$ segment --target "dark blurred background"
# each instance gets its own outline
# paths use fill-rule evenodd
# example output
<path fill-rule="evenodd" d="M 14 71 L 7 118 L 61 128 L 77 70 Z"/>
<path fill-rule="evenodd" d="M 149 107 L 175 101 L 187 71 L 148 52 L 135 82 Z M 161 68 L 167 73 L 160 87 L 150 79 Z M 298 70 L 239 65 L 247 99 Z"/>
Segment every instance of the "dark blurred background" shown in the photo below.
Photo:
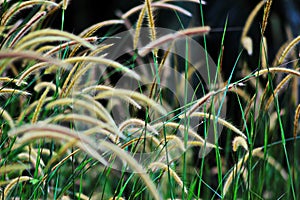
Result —
<path fill-rule="evenodd" d="M 221 0 L 207 0 L 205 5 L 203 5 L 204 23 L 212 27 L 212 31 L 207 38 L 208 51 L 211 56 L 216 62 L 218 57 L 224 25 L 227 17 L 228 23 L 226 36 L 224 46 L 223 71 L 225 80 L 231 71 L 232 68 L 241 49 L 240 40 L 242 29 L 250 13 L 260 1 L 251 1 L 229 0 L 219 1 Z M 140 0 L 132 0 L 128 1 L 120 0 L 100 1 L 92 0 L 78 1 L 72 0 L 65 14 L 65 30 L 74 33 L 78 33 L 90 26 L 98 22 L 110 19 L 118 19 L 116 14 L 118 11 L 125 12 L 135 6 L 144 3 Z M 271 61 L 282 44 L 288 40 L 287 32 L 290 31 L 294 37 L 300 34 L 300 1 L 292 0 L 275 0 L 272 4 L 268 27 L 265 34 L 268 40 L 268 48 L 269 58 Z M 260 36 L 260 29 L 263 13 L 263 8 L 256 17 L 248 35 L 253 39 L 254 49 L 254 54 L 247 58 L 251 66 L 256 66 L 259 52 Z M 155 16 L 156 20 L 158 26 L 171 29 L 178 30 L 181 26 L 174 11 L 159 9 Z M 194 14 L 191 18 L 180 15 L 185 27 L 201 25 L 201 21 L 200 8 L 199 4 L 187 2 L 177 2 L 175 3 Z M 56 12 L 56 20 L 51 23 L 54 26 L 60 27 L 61 19 L 61 12 Z M 138 15 L 134 15 L 131 19 L 131 23 L 135 23 Z"/>

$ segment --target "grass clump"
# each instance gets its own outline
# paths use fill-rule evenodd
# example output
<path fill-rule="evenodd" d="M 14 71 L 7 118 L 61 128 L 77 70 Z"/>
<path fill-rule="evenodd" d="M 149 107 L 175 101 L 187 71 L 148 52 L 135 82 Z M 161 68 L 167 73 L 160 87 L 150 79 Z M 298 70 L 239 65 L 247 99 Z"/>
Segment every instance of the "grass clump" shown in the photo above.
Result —
<path fill-rule="evenodd" d="M 119 13 L 119 19 L 102 21 L 88 27 L 77 35 L 64 30 L 64 15 L 73 1 L 48 1 L 31 0 L 27 1 L 0 1 L 1 10 L 0 39 L 0 121 L 0 187 L 0 199 L 178 199 L 236 199 L 240 198 L 257 199 L 273 199 L 277 198 L 296 199 L 300 197 L 298 134 L 299 107 L 297 81 L 300 76 L 295 50 L 300 40 L 298 36 L 281 46 L 274 59 L 269 54 L 268 22 L 272 19 L 272 1 L 260 1 L 249 15 L 241 32 L 240 47 L 242 48 L 228 79 L 223 73 L 224 45 L 229 24 L 225 23 L 217 66 L 211 66 L 206 41 L 216 29 L 208 24 L 204 26 L 203 7 L 205 2 L 192 0 L 163 0 L 155 1 L 147 0 L 124 13 Z M 160 8 L 175 13 L 182 30 L 163 32 L 158 25 Z M 262 14 L 259 45 L 252 38 L 251 26 L 255 26 L 255 18 Z M 47 23 L 57 11 L 62 14 L 62 25 L 60 30 L 49 27 Z M 197 18 L 203 26 L 184 28 L 181 17 L 183 16 Z M 191 37 L 198 37 L 204 44 L 204 54 L 194 51 Z M 178 2 L 190 3 L 199 8 L 200 15 L 196 16 Z M 253 54 L 257 54 L 257 67 L 250 66 L 249 58 L 254 59 Z M 226 106 L 236 111 L 223 112 Z M 102 35 L 103 27 L 109 30 Z M 206 81 L 204 71 L 210 77 Z M 200 68 L 204 62 L 205 68 Z"/>

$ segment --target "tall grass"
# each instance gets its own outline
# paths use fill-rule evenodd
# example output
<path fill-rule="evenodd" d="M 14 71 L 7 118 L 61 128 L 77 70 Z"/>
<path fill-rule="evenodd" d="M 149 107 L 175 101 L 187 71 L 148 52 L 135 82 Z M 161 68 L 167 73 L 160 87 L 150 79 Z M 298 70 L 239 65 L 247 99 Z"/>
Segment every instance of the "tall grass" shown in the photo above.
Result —
<path fill-rule="evenodd" d="M 240 45 L 241 50 L 227 80 L 222 82 L 224 47 L 229 26 L 226 18 L 216 67 L 213 71 L 209 61 L 207 38 L 215 29 L 205 22 L 202 1 L 182 0 L 200 8 L 200 16 L 192 16 L 202 22 L 200 27 L 191 27 L 161 35 L 157 22 L 160 8 L 176 13 L 178 24 L 182 23 L 179 13 L 191 17 L 191 13 L 171 0 L 147 1 L 120 15 L 120 19 L 99 22 L 87 28 L 77 35 L 64 30 L 64 17 L 73 1 L 48 1 L 31 0 L 27 1 L 1 1 L 0 50 L 0 121 L 0 177 L 0 199 L 201 199 L 281 199 L 298 199 L 300 186 L 299 175 L 299 130 L 298 125 L 300 105 L 297 100 L 298 88 L 295 84 L 300 75 L 295 49 L 300 40 L 299 36 L 285 43 L 272 61 L 268 54 L 268 44 L 273 38 L 267 38 L 265 33 L 269 25 L 272 1 L 260 1 L 250 14 L 241 33 Z M 102 38 L 116 38 L 109 32 L 105 35 L 99 35 L 99 29 L 109 26 L 116 30 L 120 28 L 127 29 L 130 34 L 126 40 L 132 43 L 130 51 L 126 51 L 124 57 L 113 59 L 116 43 Z M 205 76 L 191 61 L 194 53 L 187 39 L 198 35 L 203 40 L 205 55 L 199 58 L 199 62 L 204 62 L 208 76 L 208 83 L 204 84 L 199 76 Z M 264 6 L 261 22 L 260 44 L 255 46 L 249 31 Z M 53 12 L 62 12 L 61 30 L 45 27 Z M 184 53 L 187 59 L 182 64 L 179 57 L 172 50 L 181 40 L 185 40 Z M 130 89 L 118 88 L 118 82 L 120 77 L 137 84 L 138 88 Z M 260 51 L 255 71 L 246 58 Z M 176 80 L 172 95 L 163 85 L 167 81 Z M 237 110 L 221 117 L 222 108 L 227 105 Z M 187 93 L 189 86 L 196 82 L 192 94 Z M 31 14 L 24 18 L 23 13 L 29 10 Z M 145 31 L 148 38 L 144 39 Z M 179 100 L 182 96 L 183 104 Z"/>

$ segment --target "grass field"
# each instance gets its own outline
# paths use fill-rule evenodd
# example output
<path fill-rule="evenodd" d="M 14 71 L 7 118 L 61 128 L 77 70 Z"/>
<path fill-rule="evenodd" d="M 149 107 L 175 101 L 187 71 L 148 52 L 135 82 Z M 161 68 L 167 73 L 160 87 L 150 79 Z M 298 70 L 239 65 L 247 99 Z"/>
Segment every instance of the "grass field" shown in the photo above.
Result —
<path fill-rule="evenodd" d="M 300 182 L 298 121 L 300 112 L 298 79 L 300 75 L 298 63 L 299 51 L 297 47 L 300 37 L 293 37 L 289 25 L 284 24 L 288 40 L 276 42 L 283 46 L 276 50 L 276 56 L 269 56 L 269 45 L 275 42 L 265 34 L 272 25 L 272 0 L 258 1 L 240 31 L 240 47 L 234 47 L 239 53 L 231 66 L 224 66 L 223 59 L 227 52 L 226 39 L 230 33 L 228 19 L 223 19 L 222 38 L 218 45 L 218 57 L 214 62 L 209 54 L 207 41 L 217 29 L 206 23 L 204 8 L 209 1 L 202 4 L 197 0 L 146 0 L 115 18 L 95 24 L 76 34 L 65 31 L 65 18 L 69 4 L 76 4 L 76 1 L 43 0 L 13 1 L 0 1 L 1 16 L 0 35 L 0 127 L 0 199 L 300 199 Z M 176 23 L 181 29 L 173 30 L 157 26 L 161 8 L 174 14 Z M 178 1 L 192 4 L 199 9 L 199 16 L 195 16 L 180 5 Z M 184 26 L 182 17 L 192 17 L 200 22 L 201 26 Z M 60 14 L 60 29 L 50 28 L 56 13 Z M 255 36 L 259 41 L 253 40 L 253 28 L 258 19 L 260 30 Z"/>

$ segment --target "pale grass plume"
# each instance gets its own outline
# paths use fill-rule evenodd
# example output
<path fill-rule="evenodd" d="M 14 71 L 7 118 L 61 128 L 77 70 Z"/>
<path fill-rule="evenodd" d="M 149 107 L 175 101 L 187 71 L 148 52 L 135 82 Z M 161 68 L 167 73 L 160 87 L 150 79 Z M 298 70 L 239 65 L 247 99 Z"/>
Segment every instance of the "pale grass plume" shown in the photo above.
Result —
<path fill-rule="evenodd" d="M 97 116 L 102 120 L 109 123 L 109 125 L 112 121 L 107 115 L 107 114 L 102 112 L 102 110 L 101 110 L 93 104 L 92 105 L 81 99 L 73 98 L 61 98 L 63 99 L 58 99 L 47 104 L 46 108 L 49 109 L 51 109 L 57 106 L 67 106 L 71 105 L 80 106 L 80 107 L 85 109 L 91 113 L 95 114 Z"/>
<path fill-rule="evenodd" d="M 39 92 L 44 89 L 49 88 L 49 90 L 51 90 L 55 92 L 58 91 L 59 95 L 61 91 L 60 90 L 62 89 L 58 88 L 57 87 L 53 82 L 46 82 L 44 81 L 42 82 L 37 83 L 34 87 L 34 90 L 37 92 Z"/>
<path fill-rule="evenodd" d="M 48 67 L 51 67 L 51 65 L 59 66 L 60 68 L 65 69 L 69 69 L 69 65 L 57 59 L 49 58 L 43 57 L 45 58 L 39 58 L 47 61 L 45 62 L 38 63 L 30 67 L 22 73 L 23 74 L 19 77 L 19 81 L 15 84 L 19 86 L 20 86 L 21 82 L 25 79 L 30 75 L 35 72 L 39 70 L 41 70 Z"/>
<path fill-rule="evenodd" d="M 260 76 L 264 74 L 271 73 L 276 73 L 278 72 L 285 73 L 293 75 L 300 77 L 300 72 L 294 69 L 285 68 L 279 67 L 271 67 L 273 68 L 263 69 L 262 69 L 254 73 L 253 75 L 257 77 L 258 76 Z"/>
<path fill-rule="evenodd" d="M 293 136 L 295 140 L 296 140 L 296 139 L 298 132 L 298 125 L 300 110 L 300 105 L 299 103 L 295 111 L 294 121 L 294 125 Z"/>
<path fill-rule="evenodd" d="M 268 54 L 267 41 L 266 37 L 263 36 L 262 38 L 261 49 L 261 67 L 264 69 L 266 69 L 268 65 L 267 58 L 268 58 L 267 56 Z"/>
<path fill-rule="evenodd" d="M 76 144 L 77 140 L 75 139 L 73 139 L 65 144 L 56 152 L 55 153 L 47 163 L 47 164 L 44 169 L 47 172 L 54 163 L 55 162 L 59 160 L 62 156 L 66 154 L 69 149 L 70 149 Z M 79 148 L 70 153 L 64 158 L 60 160 L 57 164 L 52 167 L 51 170 L 53 171 L 59 166 L 63 163 L 71 157 L 69 156 L 75 155 L 75 154 L 80 152 L 80 150 Z"/>
<path fill-rule="evenodd" d="M 248 36 L 247 35 L 255 17 L 261 8 L 262 8 L 265 3 L 265 1 L 263 0 L 259 2 L 253 10 L 248 17 L 242 32 L 241 41 L 241 42 L 243 46 L 247 51 L 249 55 L 252 55 L 253 52 L 253 48 L 252 39 Z"/>
<path fill-rule="evenodd" d="M 103 91 L 112 90 L 116 89 L 109 86 L 101 85 L 97 85 L 95 86 L 90 86 L 86 87 L 81 91 L 84 93 L 88 93 L 98 91 Z M 129 97 L 125 96 L 124 95 L 124 100 L 127 101 L 136 107 L 136 108 L 141 109 L 142 107 L 133 99 Z M 112 103 L 110 106 L 113 107 Z"/>
<path fill-rule="evenodd" d="M 123 89 L 112 89 L 114 90 L 110 90 L 102 92 L 98 94 L 94 97 L 96 100 L 101 99 L 108 99 L 113 97 L 120 98 L 129 97 L 137 101 L 146 106 L 148 106 L 152 109 L 156 110 L 156 111 L 164 116 L 167 115 L 167 111 L 159 104 L 153 100 L 149 98 L 143 94 L 134 91 Z"/>
<path fill-rule="evenodd" d="M 71 122 L 76 123 L 76 121 L 83 123 L 92 125 L 93 127 L 86 130 L 82 131 L 82 134 L 89 135 L 95 134 L 96 133 L 100 133 L 108 137 L 110 140 L 116 142 L 114 143 L 119 143 L 118 137 L 119 139 L 118 133 L 115 128 L 108 124 L 97 119 L 97 118 L 85 115 L 73 113 L 69 113 L 71 114 L 60 114 L 53 117 L 50 117 L 43 121 L 43 123 L 52 123 L 68 121 Z"/>
<path fill-rule="evenodd" d="M 254 155 L 254 156 L 259 158 L 262 159 L 266 159 L 267 163 L 274 167 L 274 169 L 278 171 L 284 180 L 287 181 L 288 179 L 288 175 L 287 173 L 279 162 L 276 161 L 273 157 L 269 155 L 265 155 L 262 151 L 257 151 Z"/>
<path fill-rule="evenodd" d="M 14 121 L 13 119 L 7 111 L 1 107 L 0 108 L 0 116 L 2 119 L 3 117 L 6 122 L 7 120 L 7 122 L 10 127 L 10 128 L 14 128 L 15 126 Z"/>
<path fill-rule="evenodd" d="M 25 108 L 24 108 L 17 119 L 16 124 L 20 124 L 24 119 L 26 116 L 27 115 L 31 113 L 32 111 L 37 105 L 39 101 L 37 100 L 33 102 Z M 51 97 L 47 97 L 44 101 L 44 102 L 48 102 L 54 99 Z"/>
<path fill-rule="evenodd" d="M 246 36 L 242 38 L 241 41 L 242 45 L 247 51 L 248 55 L 252 55 L 253 53 L 253 42 L 251 38 L 252 37 Z"/>
<path fill-rule="evenodd" d="M 26 96 L 31 96 L 31 93 L 21 90 L 10 88 L 1 88 L 0 91 L 0 96 L 8 94 L 12 95 L 14 94 Z"/>
<path fill-rule="evenodd" d="M 15 178 L 11 180 L 9 184 L 7 185 L 6 186 L 3 192 L 3 198 L 6 199 L 8 198 L 6 197 L 10 194 L 9 193 L 13 188 L 15 186 L 19 183 L 25 182 L 30 180 L 34 178 L 27 176 L 21 176 L 16 178 Z"/>
<path fill-rule="evenodd" d="M 37 22 L 43 18 L 46 14 L 46 12 L 40 12 L 36 14 L 35 14 L 25 25 L 18 33 L 13 39 L 11 43 L 9 44 L 9 48 L 12 48 L 17 41 L 28 31 L 29 31 L 30 28 Z"/>
<path fill-rule="evenodd" d="M 65 10 L 66 10 L 69 4 L 70 4 L 70 0 L 63 0 L 62 3 L 62 9 Z"/>
<path fill-rule="evenodd" d="M 82 131 L 82 135 L 83 134 L 88 136 L 97 134 L 101 134 L 107 138 L 112 142 L 115 144 L 119 144 L 120 142 L 118 134 L 113 130 L 105 129 L 101 126 L 97 126 L 90 128 L 86 130 Z"/>
<path fill-rule="evenodd" d="M 103 21 L 93 25 L 83 31 L 79 34 L 79 36 L 84 38 L 89 37 L 94 33 L 100 29 L 101 28 L 107 26 L 120 24 L 124 24 L 124 20 L 106 20 L 108 21 Z"/>
<path fill-rule="evenodd" d="M 156 34 L 155 23 L 153 14 L 152 5 L 152 0 L 145 0 L 145 5 L 147 13 L 148 22 L 148 26 L 150 30 L 150 34 L 151 38 L 152 41 L 156 40 Z"/>
<path fill-rule="evenodd" d="M 28 170 L 32 167 L 29 165 L 23 164 L 19 164 L 16 163 L 12 164 L 8 164 L 0 167 L 0 174 L 6 174 L 11 172 L 20 171 Z M 1 183 L 0 185 L 1 187 Z"/>
<path fill-rule="evenodd" d="M 68 63 L 87 62 L 92 62 L 105 65 L 111 67 L 112 67 L 119 71 L 127 73 L 125 74 L 139 80 L 140 78 L 140 76 L 136 73 L 123 65 L 117 62 L 106 58 L 100 57 L 87 56 L 84 56 L 80 57 L 73 57 L 65 59 L 64 62 Z M 80 76 L 81 75 L 86 71 L 88 70 L 88 66 L 81 70 L 86 70 L 82 72 L 81 72 Z M 90 65 L 90 67 L 93 67 L 93 65 Z"/>
<path fill-rule="evenodd" d="M 83 108 L 94 116 L 94 115 L 101 118 L 100 119 L 109 124 L 117 135 L 122 138 L 126 138 L 125 137 L 119 130 L 115 122 L 107 111 L 99 102 L 95 101 L 87 96 L 81 96 L 85 99 L 71 98 L 64 98 L 48 103 L 46 107 L 48 109 L 52 108 L 56 106 L 67 106 L 69 105 L 78 106 L 81 108 Z M 72 117 L 76 117 L 76 114 L 75 116 Z"/>
<path fill-rule="evenodd" d="M 148 188 L 149 191 L 153 197 L 153 198 L 158 200 L 161 199 L 160 194 L 157 190 L 153 182 L 148 174 L 147 174 L 145 169 L 133 158 L 126 152 L 122 149 L 115 145 L 111 145 L 113 144 L 105 141 L 102 141 L 99 145 L 104 147 L 110 150 L 121 159 L 123 160 L 132 168 L 134 172 L 138 173 L 140 177 L 144 182 L 144 183 Z"/>
<path fill-rule="evenodd" d="M 18 79 L 6 77 L 0 77 L 0 83 L 3 82 L 9 82 L 16 83 L 20 80 Z M 28 83 L 24 81 L 21 81 L 20 84 L 25 85 L 29 84 Z"/>
<path fill-rule="evenodd" d="M 39 159 L 28 152 L 22 152 L 24 153 L 19 153 L 17 156 L 17 158 L 23 162 L 27 162 L 29 161 L 32 165 L 33 166 L 37 167 L 38 169 L 39 175 L 43 175 L 43 171 L 42 167 L 44 167 L 45 166 L 43 160 L 40 159 L 39 161 L 39 165 L 37 165 L 37 160 Z"/>
<path fill-rule="evenodd" d="M 281 65 L 284 61 L 286 57 L 293 47 L 299 43 L 300 41 L 300 36 L 297 37 L 289 43 L 283 51 L 277 63 L 277 65 Z"/>
<path fill-rule="evenodd" d="M 238 137 L 235 137 L 232 143 L 233 151 L 236 152 L 239 146 L 240 148 L 240 146 L 243 147 L 247 152 L 248 150 L 248 145 L 246 140 L 244 140 L 246 139 L 240 136 L 236 136 Z"/>
<path fill-rule="evenodd" d="M 35 110 L 33 114 L 33 116 L 31 120 L 31 123 L 36 123 L 38 120 L 39 115 L 41 111 L 41 109 L 45 102 L 45 100 L 50 89 L 48 86 L 43 93 L 38 101 L 38 103 Z"/>
<path fill-rule="evenodd" d="M 225 196 L 229 189 L 235 176 L 239 175 L 242 171 L 243 165 L 248 160 L 250 152 L 248 152 L 244 157 L 239 160 L 237 164 L 235 164 L 232 170 L 227 177 L 227 178 L 224 184 L 223 185 L 223 195 Z M 257 149 L 253 149 L 252 154 L 254 156 L 260 152 L 261 152 L 262 148 L 255 148 Z"/>
<path fill-rule="evenodd" d="M 270 12 L 272 3 L 272 0 L 266 0 L 266 4 L 264 10 L 262 25 L 262 31 L 261 29 L 262 34 L 263 36 L 266 29 L 267 25 Z"/>
<path fill-rule="evenodd" d="M 276 96 L 284 86 L 285 85 L 286 85 L 291 78 L 292 78 L 294 77 L 290 74 L 288 75 L 282 80 L 280 82 L 276 87 L 273 92 L 274 95 L 271 95 L 267 101 L 267 103 L 265 105 L 265 109 L 266 111 L 269 110 L 270 107 L 274 101 L 274 96 Z"/>
<path fill-rule="evenodd" d="M 177 123 L 173 122 L 169 122 L 163 123 L 164 122 L 160 122 L 153 125 L 153 127 L 155 127 L 157 131 L 161 131 L 164 127 L 168 128 L 169 127 L 177 130 L 178 129 L 181 133 L 182 135 L 182 137 L 187 130 L 188 135 L 192 138 L 199 142 L 198 144 L 202 143 L 202 146 L 206 146 L 208 148 L 215 148 L 217 147 L 213 144 L 207 142 L 200 136 L 191 128 L 188 128 L 186 127 L 182 124 Z"/>
<path fill-rule="evenodd" d="M 59 141 L 71 141 L 76 140 L 75 145 L 88 154 L 102 163 L 102 164 L 107 165 L 107 162 L 98 151 L 100 147 L 96 143 L 86 136 L 70 129 L 62 126 L 37 123 L 33 125 L 24 125 L 15 129 L 9 131 L 8 135 L 12 137 L 14 136 L 18 136 L 22 135 L 22 137 L 18 137 L 17 144 L 22 144 L 33 141 L 37 139 L 47 138 L 50 139 L 55 139 Z"/>
<path fill-rule="evenodd" d="M 211 27 L 205 26 L 202 27 L 198 27 L 190 28 L 178 31 L 174 33 L 168 34 L 159 38 L 158 39 L 151 42 L 145 46 L 143 48 L 139 49 L 138 54 L 143 57 L 147 55 L 151 50 L 160 46 L 164 44 L 172 42 L 175 40 L 189 36 L 198 35 L 203 35 L 209 33 Z"/>
<path fill-rule="evenodd" d="M 119 125 L 119 129 L 122 133 L 127 127 L 132 126 L 139 126 L 145 129 L 147 129 L 147 130 L 155 135 L 159 135 L 159 134 L 154 127 L 153 127 L 148 123 L 147 123 L 144 121 L 140 119 L 134 118 L 130 119 L 129 119 L 123 122 Z"/>
<path fill-rule="evenodd" d="M 159 8 L 163 8 L 178 11 L 178 12 L 190 17 L 193 15 L 188 11 L 178 6 L 171 4 L 165 3 L 168 1 L 159 1 L 161 2 L 156 2 L 152 3 L 152 7 Z M 126 12 L 127 13 L 122 14 L 121 18 L 124 19 L 128 18 L 129 17 L 135 13 L 139 11 L 144 13 L 145 15 L 145 11 L 141 11 L 146 8 L 145 7 L 144 5 L 139 5 L 137 6 L 132 8 Z"/>
<path fill-rule="evenodd" d="M 9 59 L 10 62 L 17 59 L 23 59 L 36 60 L 41 62 L 45 62 L 49 64 L 53 64 L 54 65 L 67 67 L 66 64 L 61 61 L 60 60 L 49 57 L 47 57 L 32 51 L 13 51 L 9 50 L 7 51 L 1 51 L 0 54 L 0 60 L 3 59 Z M 8 63 L 6 61 L 5 66 L 2 65 L 0 69 L 1 69 L 0 72 L 1 72 L 7 67 Z M 19 77 L 19 81 L 15 84 L 19 86 L 23 80 L 22 81 Z"/>
<path fill-rule="evenodd" d="M 137 19 L 136 27 L 133 40 L 133 47 L 135 50 L 138 46 L 138 43 L 140 35 L 140 33 L 143 22 L 146 11 L 146 7 L 144 6 L 143 6 L 139 14 L 138 21 Z"/>
<path fill-rule="evenodd" d="M 184 142 L 183 144 L 182 138 L 180 138 L 175 135 L 167 135 L 165 138 L 161 139 L 160 143 L 165 145 L 170 144 L 168 143 L 172 141 L 176 144 L 172 146 L 176 146 L 176 148 L 178 148 L 182 150 L 184 153 L 186 150 L 185 146 L 184 148 Z M 170 151 L 172 147 L 167 149 L 169 150 L 167 151 Z"/>
<path fill-rule="evenodd" d="M 221 124 L 231 130 L 245 139 L 247 139 L 246 135 L 241 131 L 233 125 L 225 120 L 219 117 L 217 118 L 217 122 Z M 195 112 L 191 114 L 191 117 L 202 117 L 212 120 L 216 120 L 216 116 L 213 115 L 208 113 L 200 112 Z M 182 117 L 182 116 L 183 115 L 179 116 Z"/>
<path fill-rule="evenodd" d="M 19 2 L 18 2 L 9 7 L 9 8 L 2 16 L 1 25 L 8 25 L 9 22 L 14 16 L 15 15 L 25 9 L 30 8 L 35 5 L 47 5 L 54 6 L 54 7 L 58 6 L 58 4 L 52 1 L 42 0 L 29 0 L 31 1 Z"/>
<path fill-rule="evenodd" d="M 195 112 L 198 108 L 206 102 L 209 101 L 209 100 L 212 96 L 216 94 L 216 92 L 214 91 L 212 91 L 210 92 L 205 95 L 194 104 L 185 115 L 186 116 L 180 116 L 181 118 L 186 117 L 192 116 L 190 115 Z"/>
<path fill-rule="evenodd" d="M 52 48 L 43 55 L 50 55 L 59 51 L 63 50 L 67 47 L 71 47 L 71 46 L 79 44 L 79 42 L 77 41 L 68 41 L 68 42 L 58 45 Z M 89 37 L 85 38 L 82 38 L 88 42 L 93 42 L 97 41 L 98 38 L 96 37 Z"/>
<path fill-rule="evenodd" d="M 170 167 L 164 163 L 160 162 L 152 162 L 148 167 L 148 168 L 153 170 L 154 172 L 155 170 L 156 172 L 157 168 L 161 169 L 165 172 L 169 172 L 170 174 L 181 188 L 185 190 L 184 191 L 187 195 L 188 193 L 188 191 L 186 187 L 181 179 L 175 171 Z"/>
<path fill-rule="evenodd" d="M 124 149 L 129 146 L 137 142 L 140 142 L 142 140 L 147 139 L 154 143 L 158 148 L 160 148 L 161 151 L 162 149 L 161 144 L 159 140 L 155 137 L 152 135 L 147 134 L 145 137 L 134 138 L 125 143 L 121 145 L 121 148 Z M 139 130 L 133 129 L 130 130 L 133 132 L 135 132 Z"/>
<path fill-rule="evenodd" d="M 41 37 L 49 37 L 54 36 L 64 38 L 67 40 L 73 41 L 77 41 L 77 42 L 91 50 L 95 50 L 96 48 L 97 47 L 93 45 L 87 41 L 85 39 L 70 33 L 67 33 L 69 32 L 53 29 L 48 29 L 50 28 L 46 29 L 37 30 L 28 34 L 21 39 L 16 46 L 16 48 L 26 42 L 29 42 L 34 39 Z"/>

